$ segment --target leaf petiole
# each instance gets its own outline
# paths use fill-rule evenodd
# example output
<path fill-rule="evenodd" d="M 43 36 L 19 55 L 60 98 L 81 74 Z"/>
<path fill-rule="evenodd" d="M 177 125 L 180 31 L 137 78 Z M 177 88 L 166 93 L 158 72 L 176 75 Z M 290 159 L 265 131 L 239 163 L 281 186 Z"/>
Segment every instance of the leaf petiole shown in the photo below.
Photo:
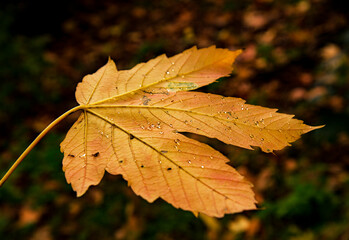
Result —
<path fill-rule="evenodd" d="M 49 131 L 70 114 L 80 110 L 84 109 L 84 106 L 78 106 L 69 110 L 60 116 L 48 125 L 35 139 L 25 150 L 19 157 L 11 167 L 2 178 L 0 181 L 0 188 L 22 161 L 37 144 Z"/>

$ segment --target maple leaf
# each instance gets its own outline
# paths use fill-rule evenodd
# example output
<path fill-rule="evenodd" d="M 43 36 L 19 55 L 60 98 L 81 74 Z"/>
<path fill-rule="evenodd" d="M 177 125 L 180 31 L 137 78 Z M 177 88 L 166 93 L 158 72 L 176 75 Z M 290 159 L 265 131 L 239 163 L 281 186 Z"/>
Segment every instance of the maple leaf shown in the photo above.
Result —
<path fill-rule="evenodd" d="M 214 46 L 198 50 L 194 47 L 170 58 L 162 55 L 145 63 L 140 63 L 130 70 L 118 71 L 113 61 L 109 59 L 106 65 L 93 74 L 85 76 L 76 88 L 76 100 L 80 105 L 63 114 L 46 127 L 21 155 L 0 181 L 0 187 L 5 182 L 24 158 L 49 131 L 69 114 L 81 110 L 81 115 L 68 132 L 61 145 L 61 150 L 64 154 L 63 167 L 67 181 L 78 195 L 82 196 L 90 186 L 99 184 L 105 172 L 122 175 L 134 192 L 151 202 L 160 197 L 178 208 L 191 211 L 195 214 L 204 213 L 210 216 L 222 217 L 227 213 L 233 213 L 256 208 L 252 185 L 247 181 L 232 167 L 227 164 L 229 160 L 219 152 L 207 145 L 184 136 L 181 132 L 189 132 L 217 139 L 225 143 L 248 149 L 259 146 L 263 152 L 270 152 L 281 149 L 298 139 L 302 134 L 321 127 L 313 127 L 306 125 L 300 120 L 293 119 L 293 115 L 278 113 L 273 109 L 246 104 L 243 99 L 190 91 L 211 83 L 221 77 L 228 76 L 233 69 L 232 64 L 241 51 L 231 51 L 227 49 L 217 49 Z"/>
<path fill-rule="evenodd" d="M 242 52 L 212 47 L 198 50 L 194 47 L 170 58 L 162 55 L 145 63 L 138 64 L 130 70 L 118 71 L 113 61 L 109 59 L 108 63 L 93 74 L 85 76 L 82 82 L 77 85 L 76 100 L 82 107 L 83 111 L 79 118 L 69 131 L 61 146 L 61 151 L 64 152 L 63 169 L 67 180 L 79 196 L 83 195 L 91 185 L 98 185 L 106 171 L 112 174 L 121 174 L 135 192 L 150 202 L 160 197 L 174 206 L 181 209 L 204 213 L 211 216 L 221 217 L 226 213 L 232 213 L 255 208 L 254 194 L 249 183 L 233 168 L 226 164 L 229 160 L 217 151 L 207 145 L 184 136 L 179 132 L 190 132 L 221 140 L 226 143 L 249 149 L 256 145 L 266 152 L 282 149 L 301 135 L 318 127 L 305 126 L 301 120 L 292 119 L 292 115 L 276 113 L 276 109 L 271 109 L 247 104 L 241 99 L 197 92 L 185 92 L 208 84 L 231 73 L 234 60 Z"/>

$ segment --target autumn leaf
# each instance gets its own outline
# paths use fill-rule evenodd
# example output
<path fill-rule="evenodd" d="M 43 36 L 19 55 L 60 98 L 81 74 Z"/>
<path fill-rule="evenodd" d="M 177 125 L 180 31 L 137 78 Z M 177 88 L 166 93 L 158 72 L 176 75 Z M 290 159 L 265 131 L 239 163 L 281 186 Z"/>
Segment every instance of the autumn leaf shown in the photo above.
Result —
<path fill-rule="evenodd" d="M 178 208 L 191 211 L 195 214 L 202 213 L 212 216 L 221 217 L 226 213 L 233 213 L 256 208 L 252 185 L 248 182 L 233 168 L 226 163 L 230 160 L 207 145 L 184 136 L 181 132 L 190 132 L 221 140 L 223 142 L 244 148 L 260 147 L 263 152 L 270 152 L 283 148 L 299 138 L 302 134 L 321 127 L 311 127 L 296 119 L 291 115 L 276 113 L 277 110 L 247 104 L 241 99 L 197 92 L 186 92 L 208 84 L 221 77 L 228 76 L 233 69 L 232 64 L 241 51 L 231 51 L 214 47 L 198 50 L 194 47 L 170 58 L 162 55 L 145 63 L 139 64 L 130 70 L 119 72 L 111 59 L 94 74 L 86 76 L 78 85 L 75 98 L 80 105 L 67 111 L 46 127 L 21 155 L 0 181 L 0 188 L 25 157 L 50 130 L 71 113 L 78 111 L 82 112 L 61 144 L 61 150 L 64 154 L 63 169 L 67 180 L 79 197 L 83 195 L 91 185 L 98 185 L 106 171 L 112 174 L 121 174 L 135 192 L 150 202 L 160 197 Z"/>
<path fill-rule="evenodd" d="M 225 143 L 249 149 L 253 146 L 260 147 L 265 153 L 281 149 L 298 139 L 300 135 L 318 128 L 305 125 L 302 121 L 294 119 L 292 115 L 277 113 L 277 110 L 247 104 L 241 99 L 197 92 L 185 92 L 211 83 L 221 77 L 228 76 L 233 69 L 232 64 L 241 51 L 233 51 L 211 47 L 198 50 L 194 47 L 170 58 L 162 55 L 145 63 L 140 63 L 130 70 L 118 71 L 113 61 L 109 59 L 108 63 L 93 74 L 85 76 L 82 82 L 77 85 L 76 100 L 81 105 L 82 113 L 70 130 L 61 145 L 61 151 L 64 152 L 63 169 L 67 180 L 79 196 L 83 195 L 91 185 L 98 185 L 106 171 L 112 174 L 121 174 L 135 193 L 151 202 L 160 197 L 175 207 L 194 212 L 200 212 L 212 216 L 221 217 L 226 213 L 233 213 L 256 208 L 252 185 L 248 182 L 233 168 L 227 164 L 229 160 L 220 153 L 207 145 L 182 135 L 181 132 L 190 132 L 218 139 Z"/>

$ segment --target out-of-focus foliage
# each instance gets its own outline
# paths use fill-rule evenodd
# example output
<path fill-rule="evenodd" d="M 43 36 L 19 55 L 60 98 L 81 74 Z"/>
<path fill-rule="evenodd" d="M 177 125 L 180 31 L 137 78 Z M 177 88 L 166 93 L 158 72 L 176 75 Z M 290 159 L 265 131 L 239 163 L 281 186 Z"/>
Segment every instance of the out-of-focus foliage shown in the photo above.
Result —
<path fill-rule="evenodd" d="M 317 125 L 326 124 L 326 127 L 305 136 L 290 148 L 277 152 L 276 156 L 255 151 L 246 151 L 195 135 L 194 137 L 210 144 L 234 161 L 233 165 L 254 184 L 261 210 L 228 216 L 218 220 L 206 217 L 195 218 L 192 214 L 175 209 L 162 201 L 149 204 L 132 193 L 121 178 L 107 174 L 98 188 L 93 188 L 83 198 L 77 198 L 65 181 L 61 168 L 61 155 L 57 146 L 74 119 L 69 119 L 48 136 L 23 162 L 0 191 L 0 239 L 248 239 L 349 239 L 349 108 L 347 103 L 349 99 L 349 23 L 345 1 L 333 0 L 269 0 L 239 1 L 235 0 L 177 1 L 39 1 L 4 1 L 0 2 L 0 100 L 0 122 L 2 127 L 0 142 L 0 167 L 2 175 L 30 142 L 49 122 L 74 105 L 74 87 L 86 73 L 92 72 L 111 56 L 122 70 L 165 52 L 172 55 L 192 46 L 206 47 L 210 45 L 231 49 L 246 48 L 238 62 L 234 77 L 225 79 L 201 89 L 226 96 L 243 97 L 248 103 L 279 108 L 281 112 L 292 113 L 309 124 Z"/>

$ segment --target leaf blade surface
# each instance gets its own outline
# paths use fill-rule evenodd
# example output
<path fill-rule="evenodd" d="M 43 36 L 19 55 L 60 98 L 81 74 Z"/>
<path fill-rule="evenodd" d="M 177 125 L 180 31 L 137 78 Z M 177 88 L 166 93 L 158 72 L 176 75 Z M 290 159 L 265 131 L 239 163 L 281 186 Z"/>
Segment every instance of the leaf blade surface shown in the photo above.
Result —
<path fill-rule="evenodd" d="M 201 212 L 211 216 L 221 217 L 227 213 L 232 213 L 255 208 L 254 194 L 249 183 L 233 168 L 227 164 L 229 160 L 221 154 L 207 145 L 186 137 L 179 132 L 190 132 L 221 140 L 226 143 L 249 149 L 256 145 L 266 152 L 281 149 L 298 139 L 300 135 L 317 128 L 308 126 L 286 114 L 277 113 L 276 110 L 247 104 L 241 99 L 197 92 L 185 92 L 208 84 L 223 76 L 227 76 L 232 70 L 232 64 L 241 51 L 232 51 L 212 47 L 198 50 L 194 47 L 170 58 L 162 55 L 145 63 L 141 63 L 129 70 L 118 71 L 113 61 L 109 59 L 108 63 L 95 73 L 87 76 L 77 85 L 76 96 L 77 102 L 84 107 L 81 116 L 68 132 L 66 137 L 61 144 L 61 151 L 64 152 L 63 167 L 67 180 L 79 196 L 83 195 L 91 185 L 98 185 L 106 171 L 112 174 L 121 174 L 135 192 L 150 202 L 160 197 L 178 208 L 195 212 Z"/>

